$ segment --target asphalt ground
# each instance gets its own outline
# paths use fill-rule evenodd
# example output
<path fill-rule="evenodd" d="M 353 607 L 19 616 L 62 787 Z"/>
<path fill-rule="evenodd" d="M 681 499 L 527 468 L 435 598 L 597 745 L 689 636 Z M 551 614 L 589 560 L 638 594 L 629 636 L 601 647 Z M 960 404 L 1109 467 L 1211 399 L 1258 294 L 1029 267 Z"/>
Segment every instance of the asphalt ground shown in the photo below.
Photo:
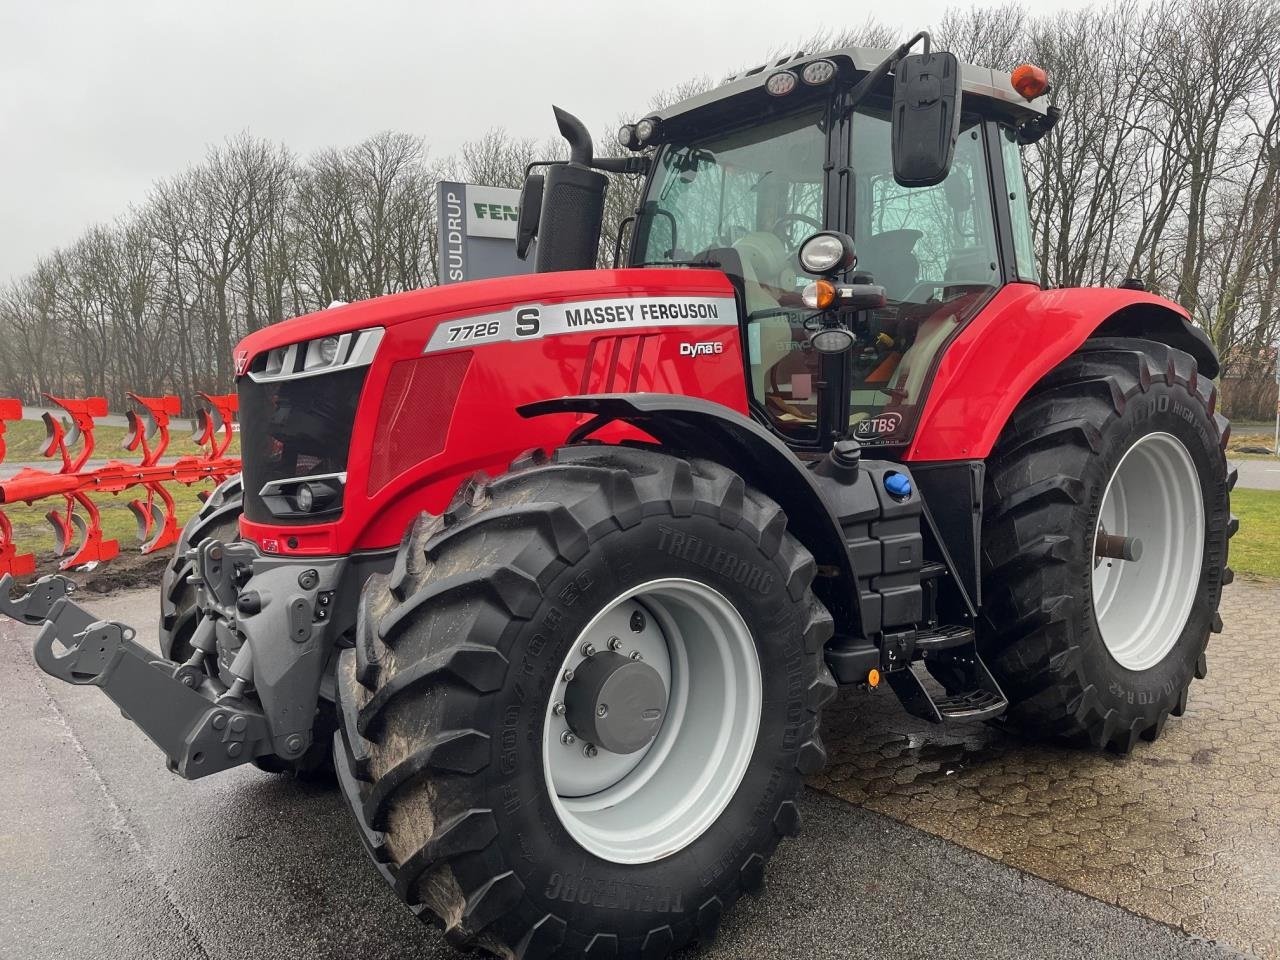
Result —
<path fill-rule="evenodd" d="M 368 863 L 337 792 L 241 768 L 191 784 L 166 773 L 156 749 L 96 691 L 67 686 L 40 673 L 29 657 L 33 630 L 0 622 L 0 704 L 5 708 L 0 763 L 0 957 L 4 960 L 99 958 L 422 958 L 455 956 L 436 931 L 413 920 Z M 856 760 L 874 754 L 897 767 L 886 779 L 948 799 L 955 784 L 991 803 L 1023 797 L 1000 786 L 1012 752 L 1051 768 L 1072 769 L 1073 757 L 1026 746 L 953 747 L 954 735 L 908 729 L 888 696 L 840 699 L 826 724 L 834 765 L 801 799 L 807 828 L 798 840 L 785 842 L 771 865 L 766 895 L 747 899 L 731 914 L 716 944 L 693 955 L 709 958 L 1150 958 L 1239 957 L 1236 951 L 1125 908 L 1032 875 L 1054 871 L 1036 863 L 1002 864 L 1005 847 L 985 849 L 990 810 L 960 803 L 947 840 L 947 799 L 924 824 L 892 798 L 920 794 L 887 788 L 885 771 Z M 1092 783 L 1152 784 L 1173 803 L 1189 789 L 1185 780 L 1165 777 L 1168 767 L 1148 764 L 1159 744 L 1125 761 L 1104 760 Z M 154 590 L 133 590 L 90 602 L 99 615 L 132 623 L 154 645 Z M 1047 828 L 1025 833 L 1067 838 L 1053 850 L 1075 850 L 1083 833 L 1103 830 L 1111 809 L 1084 803 L 1061 813 L 1084 821 L 1071 833 L 1049 804 Z M 1211 723 L 1228 708 L 1197 696 L 1192 711 L 1169 731 L 1177 757 L 1201 738 L 1222 735 Z M 1275 588 L 1236 585 L 1232 609 L 1270 602 L 1268 627 L 1280 612 Z M 1275 917 L 1276 897 L 1265 889 L 1243 907 Z M 1269 794 L 1262 809 L 1248 808 L 1248 820 L 1275 825 L 1276 805 Z M 1220 936 L 1237 944 L 1254 936 L 1233 926 Z M 1276 731 L 1268 727 L 1259 752 L 1274 752 Z M 1246 869 L 1232 859 L 1220 865 L 1227 878 Z M 1230 626 L 1211 663 L 1229 652 Z M 1217 776 L 1211 764 L 1190 771 L 1202 779 Z M 1275 956 L 1275 944 L 1260 940 L 1262 957 Z"/>
<path fill-rule="evenodd" d="M 1232 461 L 1232 465 L 1238 469 L 1239 475 L 1237 486 L 1251 489 L 1274 490 L 1280 489 L 1280 458 L 1269 458 Z"/>

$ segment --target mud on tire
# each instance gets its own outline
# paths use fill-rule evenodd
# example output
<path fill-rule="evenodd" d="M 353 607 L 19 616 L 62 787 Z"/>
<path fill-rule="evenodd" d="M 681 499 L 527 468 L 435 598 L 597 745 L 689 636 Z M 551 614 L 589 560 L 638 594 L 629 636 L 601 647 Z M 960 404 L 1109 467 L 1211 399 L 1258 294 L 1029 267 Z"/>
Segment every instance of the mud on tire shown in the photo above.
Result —
<path fill-rule="evenodd" d="M 819 710 L 836 690 L 821 653 L 832 630 L 831 618 L 810 592 L 815 562 L 789 534 L 780 508 L 717 464 L 635 448 L 583 445 L 521 459 L 502 478 L 465 485 L 444 517 L 421 516 L 406 536 L 392 573 L 371 577 L 362 596 L 355 649 L 344 653 L 338 668 L 341 727 L 336 743 L 339 777 L 366 844 L 396 892 L 423 918 L 438 923 L 455 946 L 480 946 L 505 956 L 661 957 L 693 940 L 709 940 L 742 891 L 761 888 L 766 862 L 781 837 L 799 830 L 796 797 L 804 778 L 826 762 L 817 727 Z M 763 683 L 760 732 L 739 788 L 712 826 L 678 852 L 649 862 L 619 863 L 597 857 L 575 842 L 554 810 L 542 761 L 543 723 L 563 659 L 595 612 L 627 589 L 655 578 L 686 578 L 710 585 L 738 609 L 751 629 Z M 752 589 L 708 567 L 705 552 L 658 550 L 663 528 L 740 555 L 763 572 Z"/>
<path fill-rule="evenodd" d="M 1011 701 L 1008 721 L 1034 734 L 1125 753 L 1142 737 L 1153 741 L 1162 731 L 1169 715 L 1182 715 L 1192 679 L 1206 674 L 1205 650 L 1211 632 L 1222 630 L 1218 609 L 1222 587 L 1233 579 L 1227 563 L 1227 541 L 1238 526 L 1228 503 L 1236 472 L 1228 474 L 1225 452 L 1230 425 L 1216 410 L 1216 390 L 1210 379 L 1199 375 L 1193 357 L 1166 344 L 1130 339 L 1102 339 L 1090 341 L 1040 382 L 1015 411 L 988 461 L 983 530 L 984 624 L 981 653 Z M 1156 432 L 1172 435 L 1187 450 L 1199 480 L 1203 502 L 1204 540 L 1197 591 L 1183 628 L 1162 660 L 1143 670 L 1126 669 L 1115 659 L 1101 636 L 1093 603 L 1094 533 L 1109 479 L 1133 443 Z M 1141 603 L 1150 598 L 1131 596 L 1126 602 Z"/>

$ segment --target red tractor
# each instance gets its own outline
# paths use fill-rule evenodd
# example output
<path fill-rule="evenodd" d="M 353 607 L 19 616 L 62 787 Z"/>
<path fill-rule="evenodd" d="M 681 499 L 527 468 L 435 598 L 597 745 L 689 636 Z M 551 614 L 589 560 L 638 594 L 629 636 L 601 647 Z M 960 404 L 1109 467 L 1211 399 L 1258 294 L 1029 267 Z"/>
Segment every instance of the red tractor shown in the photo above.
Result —
<path fill-rule="evenodd" d="M 101 687 L 189 779 L 245 763 L 300 774 L 333 766 L 369 853 L 401 898 L 455 943 L 516 957 L 657 957 L 711 936 L 742 892 L 758 890 L 778 840 L 799 830 L 798 790 L 825 762 L 819 715 L 839 686 L 891 687 L 909 712 L 936 723 L 1004 719 L 1034 735 L 1122 753 L 1182 712 L 1214 631 L 1231 533 L 1225 419 L 1215 411 L 1216 353 L 1178 305 L 1140 289 L 1043 289 L 1039 280 L 1018 148 L 1047 134 L 1056 118 L 1043 72 L 1026 66 L 1009 76 L 962 64 L 920 35 L 893 52 L 845 49 L 773 62 L 622 129 L 623 157 L 596 158 L 583 125 L 557 110 L 571 155 L 526 182 L 517 244 L 537 242 L 535 274 L 421 290 L 328 309 L 252 333 L 236 349 L 244 475 L 218 489 L 186 529 L 162 595 L 162 658 L 70 601 L 68 581 L 48 577 L 0 608 L 42 629 L 35 657 L 52 676 Z M 610 269 L 596 269 L 607 173 L 643 176 L 644 189 Z"/>

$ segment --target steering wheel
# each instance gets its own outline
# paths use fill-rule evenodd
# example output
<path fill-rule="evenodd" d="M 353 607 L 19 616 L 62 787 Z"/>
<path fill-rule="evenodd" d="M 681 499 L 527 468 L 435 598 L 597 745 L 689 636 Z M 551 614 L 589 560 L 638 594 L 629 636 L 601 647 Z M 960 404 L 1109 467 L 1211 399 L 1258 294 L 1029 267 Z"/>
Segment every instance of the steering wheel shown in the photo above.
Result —
<path fill-rule="evenodd" d="M 769 228 L 771 232 L 781 240 L 789 253 L 797 253 L 802 240 L 793 244 L 790 240 L 790 227 L 798 222 L 806 224 L 821 232 L 823 225 L 818 219 L 806 215 L 795 213 L 789 213 L 779 216 Z"/>

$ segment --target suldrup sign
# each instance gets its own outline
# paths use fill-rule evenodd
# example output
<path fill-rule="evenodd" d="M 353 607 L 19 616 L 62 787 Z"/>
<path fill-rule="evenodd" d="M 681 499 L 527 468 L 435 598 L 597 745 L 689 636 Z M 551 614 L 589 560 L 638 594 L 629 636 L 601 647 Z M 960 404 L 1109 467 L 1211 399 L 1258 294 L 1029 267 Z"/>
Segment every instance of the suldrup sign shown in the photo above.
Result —
<path fill-rule="evenodd" d="M 437 208 L 439 251 L 439 282 L 443 284 L 531 272 L 533 256 L 522 262 L 514 255 L 519 191 L 515 189 L 443 181 L 438 184 Z"/>

